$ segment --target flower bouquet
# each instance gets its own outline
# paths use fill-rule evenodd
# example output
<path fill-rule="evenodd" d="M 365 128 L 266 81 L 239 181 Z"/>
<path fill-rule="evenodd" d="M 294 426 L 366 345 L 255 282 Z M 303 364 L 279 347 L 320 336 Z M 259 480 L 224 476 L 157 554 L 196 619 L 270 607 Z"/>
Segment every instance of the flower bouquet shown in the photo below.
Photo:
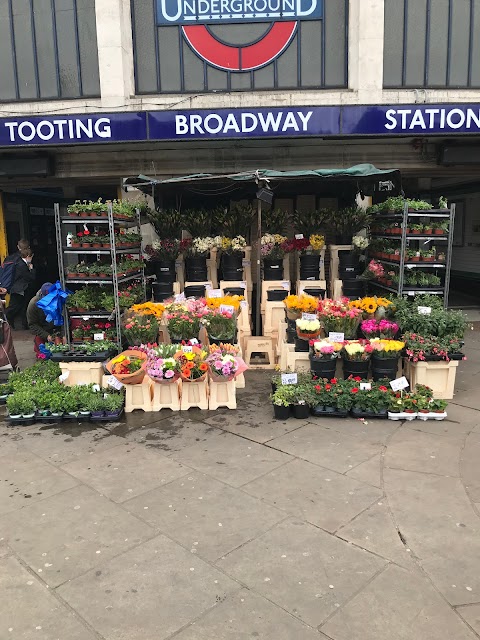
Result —
<path fill-rule="evenodd" d="M 200 327 L 200 320 L 201 316 L 192 311 L 183 308 L 167 314 L 167 326 L 171 340 L 176 342 L 187 341 L 194 338 L 198 338 Z"/>
<path fill-rule="evenodd" d="M 336 365 L 339 354 L 343 346 L 341 343 L 334 343 L 328 340 L 323 340 L 319 341 L 311 341 L 310 364 L 312 374 L 317 378 L 322 378 L 330 379 L 335 376 Z"/>
<path fill-rule="evenodd" d="M 374 260 L 371 260 L 367 267 L 360 277 L 361 279 L 366 280 L 379 279 L 385 275 L 385 270 L 382 264 Z"/>
<path fill-rule="evenodd" d="M 362 311 L 354 307 L 350 307 L 347 298 L 343 298 L 339 300 L 324 299 L 317 302 L 318 306 L 317 308 L 319 317 L 323 324 L 327 336 L 332 332 L 343 333 L 346 338 L 355 338 L 358 326 L 362 316 Z"/>
<path fill-rule="evenodd" d="M 123 352 L 108 362 L 106 366 L 107 370 L 118 380 L 124 384 L 138 384 L 142 382 L 146 371 L 142 368 L 147 356 L 146 352 L 130 349 Z"/>
<path fill-rule="evenodd" d="M 367 339 L 378 338 L 388 340 L 392 340 L 397 335 L 399 328 L 398 324 L 386 319 L 377 320 L 373 319 L 364 320 L 361 324 L 361 328 L 362 332 Z"/>
<path fill-rule="evenodd" d="M 321 328 L 320 321 L 317 319 L 313 320 L 309 320 L 300 318 L 296 320 L 296 328 L 298 337 L 305 340 L 310 340 L 316 338 L 320 334 Z"/>
<path fill-rule="evenodd" d="M 207 359 L 206 361 L 209 367 L 210 376 L 214 381 L 223 382 L 233 380 L 236 375 L 239 368 L 238 362 L 235 356 L 227 353 L 222 355 L 221 351 L 212 353 Z"/>
<path fill-rule="evenodd" d="M 151 379 L 158 383 L 172 383 L 176 381 L 180 374 L 180 368 L 178 360 L 173 357 L 167 357 L 163 358 L 158 356 L 153 352 L 149 352 L 147 361 L 145 362 L 144 367 L 147 374 Z"/>
<path fill-rule="evenodd" d="M 373 350 L 373 347 L 366 341 L 349 341 L 344 344 L 341 354 L 342 354 L 344 375 L 345 379 L 351 376 L 357 377 L 360 376 L 361 379 L 368 379 L 369 364 Z"/>
<path fill-rule="evenodd" d="M 136 346 L 143 344 L 157 343 L 159 329 L 158 322 L 154 316 L 148 315 L 139 315 L 127 319 L 123 327 L 123 334 L 129 345 Z"/>
<path fill-rule="evenodd" d="M 286 309 L 286 315 L 289 320 L 295 320 L 301 317 L 302 313 L 317 313 L 318 298 L 304 294 L 299 295 L 290 295 L 285 298 L 284 302 Z"/>
<path fill-rule="evenodd" d="M 287 252 L 292 250 L 288 243 L 287 237 L 279 234 L 267 234 L 262 235 L 260 242 L 261 248 L 260 247 L 261 258 L 269 260 L 281 260 Z"/>
<path fill-rule="evenodd" d="M 182 350 L 177 352 L 174 357 L 179 364 L 181 379 L 186 382 L 198 382 L 206 378 L 208 371 L 208 365 L 206 361 L 207 352 L 200 347 L 194 346 L 192 347 L 188 347 L 188 350 Z"/>

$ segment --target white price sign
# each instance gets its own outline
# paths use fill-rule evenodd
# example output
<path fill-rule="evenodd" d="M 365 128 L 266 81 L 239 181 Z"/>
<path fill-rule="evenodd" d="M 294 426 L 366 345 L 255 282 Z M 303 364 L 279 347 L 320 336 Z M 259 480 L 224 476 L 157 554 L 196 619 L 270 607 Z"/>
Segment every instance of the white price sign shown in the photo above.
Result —
<path fill-rule="evenodd" d="M 432 307 L 420 306 L 418 308 L 418 313 L 421 315 L 430 315 L 432 311 Z"/>
<path fill-rule="evenodd" d="M 344 333 L 334 332 L 330 332 L 328 336 L 328 339 L 333 342 L 344 342 Z"/>
<path fill-rule="evenodd" d="M 289 291 L 290 289 L 290 282 L 288 281 L 283 281 L 282 284 L 283 289 Z"/>
<path fill-rule="evenodd" d="M 297 373 L 294 373 L 290 374 L 282 374 L 281 377 L 282 385 L 293 385 L 298 383 L 298 375 Z"/>
<path fill-rule="evenodd" d="M 363 391 L 371 391 L 372 387 L 371 383 L 360 383 L 360 390 Z"/>
<path fill-rule="evenodd" d="M 246 289 L 247 287 L 247 282 L 245 281 L 241 281 L 240 286 L 241 288 Z"/>
<path fill-rule="evenodd" d="M 227 305 L 224 304 L 220 305 L 219 309 L 221 313 L 228 313 L 232 314 L 235 312 L 235 308 L 231 305 Z"/>
<path fill-rule="evenodd" d="M 181 294 L 176 294 L 174 297 L 174 302 L 179 303 L 185 301 L 185 294 L 183 293 L 179 293 Z"/>
<path fill-rule="evenodd" d="M 222 290 L 220 289 L 215 289 L 211 288 L 207 290 L 207 297 L 214 298 L 219 298 L 223 297 L 222 294 Z"/>
<path fill-rule="evenodd" d="M 199 344 L 198 340 L 195 338 L 191 339 L 190 338 L 190 342 L 193 344 L 191 345 L 195 345 Z"/>
<path fill-rule="evenodd" d="M 316 314 L 306 313 L 302 313 L 302 319 L 310 321 L 318 319 Z"/>
<path fill-rule="evenodd" d="M 124 386 L 124 384 L 118 380 L 113 376 L 109 376 L 107 379 L 107 385 L 117 390 L 121 390 Z"/>
<path fill-rule="evenodd" d="M 304 235 L 302 234 L 295 234 L 295 239 L 299 240 L 304 238 Z"/>
<path fill-rule="evenodd" d="M 245 267 L 249 267 L 251 265 L 251 261 L 247 259 L 243 259 L 242 262 L 242 266 Z"/>
<path fill-rule="evenodd" d="M 408 380 L 404 376 L 390 382 L 390 385 L 393 391 L 397 392 L 402 390 L 408 387 L 409 385 Z"/>
<path fill-rule="evenodd" d="M 185 345 L 181 347 L 182 351 L 186 353 L 191 352 L 193 351 L 193 347 L 190 345 Z"/>
<path fill-rule="evenodd" d="M 92 388 L 93 391 L 96 392 L 100 392 L 100 385 L 96 384 L 94 384 Z"/>
<path fill-rule="evenodd" d="M 101 341 L 105 340 L 105 334 L 104 332 L 100 332 L 98 333 L 94 333 L 94 341 Z"/>
<path fill-rule="evenodd" d="M 246 300 L 244 300 L 240 302 L 240 306 L 242 309 L 246 309 L 248 305 L 248 304 Z"/>
<path fill-rule="evenodd" d="M 63 383 L 65 381 L 68 379 L 70 373 L 71 372 L 67 370 L 59 376 L 59 382 Z"/>

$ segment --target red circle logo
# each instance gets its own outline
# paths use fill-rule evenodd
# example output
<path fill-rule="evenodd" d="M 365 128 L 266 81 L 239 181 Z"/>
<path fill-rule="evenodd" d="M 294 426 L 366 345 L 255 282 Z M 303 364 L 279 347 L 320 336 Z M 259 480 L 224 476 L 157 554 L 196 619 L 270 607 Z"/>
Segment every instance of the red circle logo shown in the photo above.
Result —
<path fill-rule="evenodd" d="M 274 22 L 268 32 L 257 42 L 243 46 L 226 44 L 218 40 L 208 29 L 205 25 L 182 26 L 184 36 L 192 49 L 209 64 L 225 71 L 244 72 L 254 70 L 269 64 L 286 49 L 294 37 L 297 27 L 297 21 L 287 21 L 283 22 Z"/>

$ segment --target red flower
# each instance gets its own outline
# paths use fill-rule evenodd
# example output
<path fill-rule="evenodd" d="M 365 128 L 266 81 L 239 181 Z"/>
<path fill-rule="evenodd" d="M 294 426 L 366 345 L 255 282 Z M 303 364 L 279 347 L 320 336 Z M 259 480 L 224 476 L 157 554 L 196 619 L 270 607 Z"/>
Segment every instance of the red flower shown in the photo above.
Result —
<path fill-rule="evenodd" d="M 316 391 L 320 391 L 321 390 L 321 386 L 319 385 L 315 385 L 315 387 Z"/>
<path fill-rule="evenodd" d="M 330 389 L 331 391 L 332 385 L 327 383 L 326 385 L 325 383 L 325 390 L 329 391 Z"/>
<path fill-rule="evenodd" d="M 379 386 L 379 390 L 383 392 L 388 392 L 388 388 L 382 385 L 383 386 Z"/>
<path fill-rule="evenodd" d="M 331 384 L 333 385 L 337 384 L 338 380 L 336 378 L 332 378 L 334 379 L 331 379 Z"/>
<path fill-rule="evenodd" d="M 357 376 L 353 378 L 355 380 L 353 381 L 359 382 L 363 379 L 362 378 L 358 376 Z"/>
<path fill-rule="evenodd" d="M 356 387 L 352 389 L 351 392 L 351 393 L 355 394 L 359 392 L 359 388 Z"/>

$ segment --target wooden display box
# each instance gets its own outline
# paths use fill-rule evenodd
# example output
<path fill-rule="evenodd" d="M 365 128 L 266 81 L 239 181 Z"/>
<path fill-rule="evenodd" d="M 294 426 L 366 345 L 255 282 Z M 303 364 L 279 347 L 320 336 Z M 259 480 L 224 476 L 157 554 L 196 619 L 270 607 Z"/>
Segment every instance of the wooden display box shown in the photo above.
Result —
<path fill-rule="evenodd" d="M 59 364 L 63 375 L 67 370 L 69 373 L 68 377 L 63 381 L 66 386 L 72 386 L 80 384 L 97 384 L 101 386 L 104 372 L 102 363 L 96 362 L 60 362 Z"/>
<path fill-rule="evenodd" d="M 437 362 L 406 362 L 406 375 L 410 383 L 410 388 L 414 391 L 418 383 L 432 388 L 434 399 L 452 400 L 454 395 L 454 391 L 457 368 L 459 363 L 458 361 L 441 361 Z"/>

